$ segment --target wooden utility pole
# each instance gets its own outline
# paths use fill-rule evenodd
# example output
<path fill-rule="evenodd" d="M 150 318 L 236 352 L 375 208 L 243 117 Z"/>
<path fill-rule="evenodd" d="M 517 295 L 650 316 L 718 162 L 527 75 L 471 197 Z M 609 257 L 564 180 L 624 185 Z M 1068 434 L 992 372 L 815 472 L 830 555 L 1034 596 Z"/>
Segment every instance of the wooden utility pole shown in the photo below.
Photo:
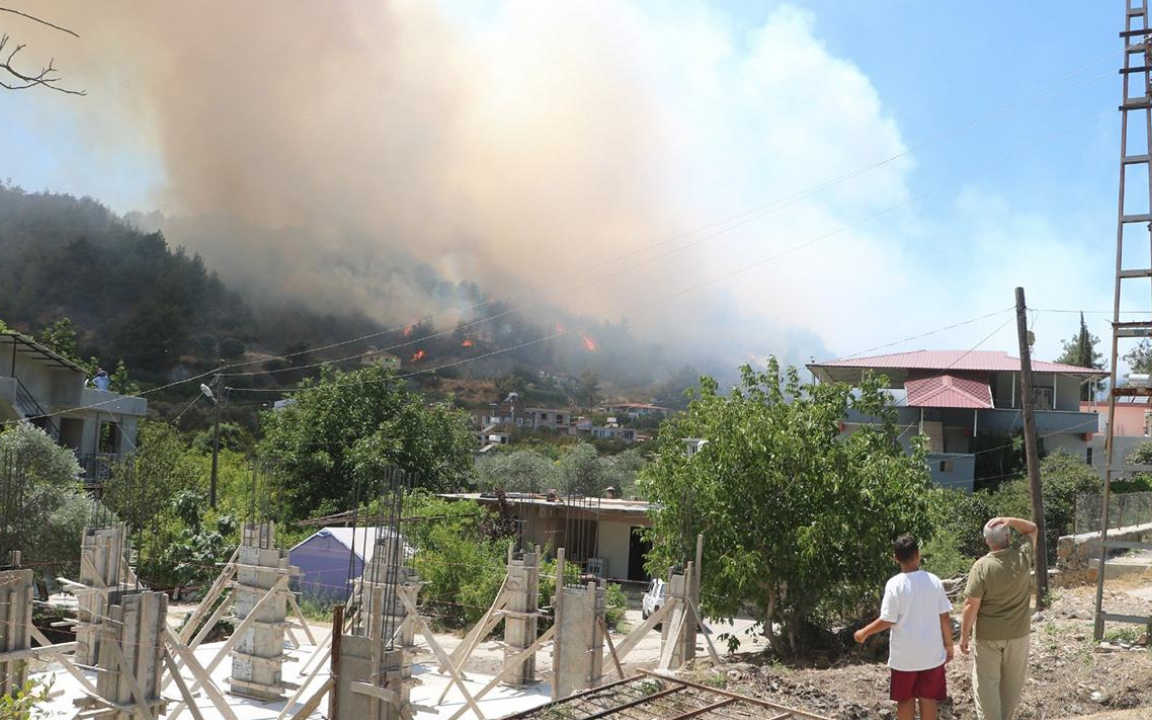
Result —
<path fill-rule="evenodd" d="M 1036 435 L 1029 334 L 1027 327 L 1025 295 L 1023 287 L 1017 287 L 1015 291 L 1022 385 L 1022 400 L 1026 457 L 1033 521 L 1037 527 L 1035 568 L 1036 578 L 1036 608 L 1045 608 L 1048 592 L 1046 533 L 1042 487 L 1039 465 L 1038 442 Z"/>

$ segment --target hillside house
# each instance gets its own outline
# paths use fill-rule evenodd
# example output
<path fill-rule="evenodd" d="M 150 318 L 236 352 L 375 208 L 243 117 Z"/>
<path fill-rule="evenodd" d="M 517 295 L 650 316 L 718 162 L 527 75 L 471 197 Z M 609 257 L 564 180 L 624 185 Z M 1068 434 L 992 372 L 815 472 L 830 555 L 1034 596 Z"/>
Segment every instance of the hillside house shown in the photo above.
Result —
<path fill-rule="evenodd" d="M 571 497 L 556 494 L 506 493 L 502 498 L 493 493 L 454 493 L 441 495 L 446 499 L 475 501 L 495 511 L 509 513 L 517 523 L 525 545 L 539 545 L 551 555 L 557 547 L 564 547 L 567 561 L 578 563 L 590 574 L 608 579 L 641 581 L 648 579 L 643 565 L 651 545 L 644 541 L 641 534 L 643 529 L 651 526 L 648 502 L 615 498 Z"/>
<path fill-rule="evenodd" d="M 592 427 L 589 432 L 590 436 L 595 439 L 619 441 L 625 443 L 632 443 L 636 441 L 637 437 L 636 429 L 610 424 L 603 427 Z"/>
<path fill-rule="evenodd" d="M 1152 440 L 1152 408 L 1147 397 L 1118 397 L 1116 401 L 1115 416 L 1115 453 L 1113 461 L 1114 468 L 1125 466 L 1124 460 L 1136 447 Z M 1089 445 L 1090 453 L 1089 463 L 1103 472 L 1106 465 L 1106 441 L 1108 434 L 1108 402 L 1081 401 L 1081 412 L 1095 414 L 1099 421 Z"/>
<path fill-rule="evenodd" d="M 866 372 L 885 376 L 896 405 L 902 441 L 907 447 L 916 431 L 927 438 L 932 479 L 942 485 L 970 491 L 974 485 L 977 435 L 1009 436 L 1023 428 L 1020 359 L 998 351 L 916 351 L 807 365 L 818 382 L 845 382 L 857 386 Z M 1033 360 L 1033 386 L 1037 433 L 1045 452 L 1061 448 L 1092 462 L 1090 442 L 1100 422 L 1095 414 L 1082 411 L 1079 398 L 1081 385 L 1107 376 L 1105 371 Z M 876 421 L 851 410 L 844 423 L 844 433 Z"/>
<path fill-rule="evenodd" d="M 635 419 L 640 418 L 661 418 L 666 417 L 673 412 L 671 409 L 651 404 L 626 402 L 614 404 L 605 405 L 604 410 L 609 413 L 619 416 L 623 416 Z"/>
<path fill-rule="evenodd" d="M 138 420 L 146 415 L 147 403 L 145 399 L 87 387 L 87 373 L 82 367 L 45 346 L 19 333 L 0 333 L 0 422 L 25 419 L 44 430 L 61 445 L 72 449 L 87 470 L 94 459 L 113 460 L 134 450 Z"/>
<path fill-rule="evenodd" d="M 543 428 L 560 431 L 567 432 L 572 423 L 572 412 L 568 410 L 549 408 L 525 408 L 523 418 L 523 427 L 537 429 Z"/>
<path fill-rule="evenodd" d="M 395 355 L 382 350 L 372 350 L 360 357 L 360 362 L 361 366 L 371 366 L 381 364 L 393 370 L 399 370 L 401 366 L 401 359 Z"/>

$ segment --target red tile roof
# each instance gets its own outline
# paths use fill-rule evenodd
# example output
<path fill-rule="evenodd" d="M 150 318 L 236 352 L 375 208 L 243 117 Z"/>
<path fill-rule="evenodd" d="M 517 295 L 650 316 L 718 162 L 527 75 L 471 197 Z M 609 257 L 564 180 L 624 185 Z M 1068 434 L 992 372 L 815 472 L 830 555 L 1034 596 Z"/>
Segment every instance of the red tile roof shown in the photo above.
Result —
<path fill-rule="evenodd" d="M 906 405 L 913 407 L 930 407 L 988 409 L 994 407 L 989 383 L 953 375 L 945 374 L 936 376 L 906 381 L 905 386 L 907 393 Z"/>
<path fill-rule="evenodd" d="M 817 363 L 813 363 L 809 367 L 858 368 L 919 370 L 940 371 L 946 370 L 965 371 L 992 371 L 1011 372 L 1020 370 L 1020 360 L 1002 351 L 923 350 Z M 1081 375 L 1104 376 L 1108 374 L 1105 370 L 1033 360 L 1033 371 Z"/>

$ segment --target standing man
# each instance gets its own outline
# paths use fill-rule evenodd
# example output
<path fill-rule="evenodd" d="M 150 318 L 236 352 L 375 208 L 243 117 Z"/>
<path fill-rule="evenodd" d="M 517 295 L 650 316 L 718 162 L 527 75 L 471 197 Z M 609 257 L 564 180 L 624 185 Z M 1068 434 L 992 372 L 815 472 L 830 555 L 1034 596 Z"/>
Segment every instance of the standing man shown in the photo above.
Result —
<path fill-rule="evenodd" d="M 987 522 L 982 531 L 990 552 L 975 562 L 968 578 L 961 626 L 960 649 L 966 656 L 969 652 L 969 640 L 975 626 L 975 651 L 973 682 L 977 714 L 981 720 L 1010 720 L 1020 701 L 1027 672 L 1031 627 L 1031 575 L 1038 527 L 1030 521 L 1017 518 L 996 517 Z M 1024 537 L 1014 546 L 1011 541 L 1012 529 Z"/>

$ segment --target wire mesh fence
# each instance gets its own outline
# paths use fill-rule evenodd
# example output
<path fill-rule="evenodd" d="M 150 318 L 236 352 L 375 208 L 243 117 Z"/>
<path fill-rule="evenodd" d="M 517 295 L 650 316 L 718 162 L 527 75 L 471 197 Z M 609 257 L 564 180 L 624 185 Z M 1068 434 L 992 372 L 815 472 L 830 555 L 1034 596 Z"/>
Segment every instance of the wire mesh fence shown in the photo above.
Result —
<path fill-rule="evenodd" d="M 1108 530 L 1152 523 L 1152 490 L 1143 492 L 1115 493 L 1109 496 Z M 1080 494 L 1076 496 L 1075 519 L 1075 532 L 1079 534 L 1099 531 L 1101 527 L 1103 504 L 1103 494 Z"/>

